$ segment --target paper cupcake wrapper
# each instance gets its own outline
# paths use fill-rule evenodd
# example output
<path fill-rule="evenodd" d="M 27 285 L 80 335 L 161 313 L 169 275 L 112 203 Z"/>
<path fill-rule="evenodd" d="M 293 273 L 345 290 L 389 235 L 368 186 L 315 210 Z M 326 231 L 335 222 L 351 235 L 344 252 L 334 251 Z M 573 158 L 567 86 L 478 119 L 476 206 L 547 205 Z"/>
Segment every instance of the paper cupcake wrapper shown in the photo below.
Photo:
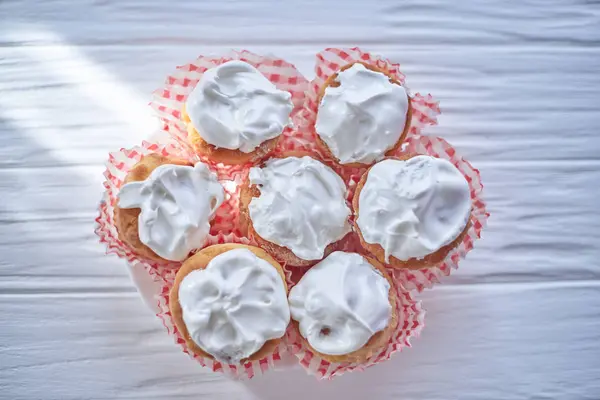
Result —
<path fill-rule="evenodd" d="M 349 372 L 360 371 L 387 360 L 395 353 L 400 351 L 404 348 L 411 346 L 410 341 L 419 335 L 424 326 L 425 311 L 421 306 L 421 302 L 413 299 L 410 292 L 397 282 L 392 286 L 398 297 L 395 311 L 398 315 L 398 323 L 386 347 L 375 353 L 363 363 L 333 363 L 323 359 L 306 346 L 295 329 L 288 329 L 287 340 L 290 352 L 298 358 L 300 364 L 306 372 L 314 376 L 318 379 L 331 379 Z"/>
<path fill-rule="evenodd" d="M 257 376 L 261 376 L 268 371 L 282 365 L 282 357 L 288 352 L 288 348 L 285 338 L 280 343 L 273 353 L 266 357 L 256 361 L 239 364 L 227 364 L 208 358 L 199 356 L 195 354 L 190 350 L 174 322 L 169 307 L 169 293 L 174 281 L 170 280 L 163 285 L 160 294 L 157 295 L 157 302 L 159 311 L 157 315 L 161 320 L 167 331 L 173 338 L 176 344 L 187 354 L 194 360 L 204 367 L 208 368 L 214 372 L 222 373 L 233 379 L 251 379 Z M 233 243 L 250 244 L 246 238 L 228 238 L 228 243 Z M 287 287 L 293 285 L 290 273 L 285 270 Z M 219 244 L 223 243 L 217 239 L 211 238 L 207 245 Z"/>
<path fill-rule="evenodd" d="M 291 64 L 274 57 L 264 57 L 245 51 L 234 52 L 224 57 L 201 57 L 183 66 L 167 77 L 164 87 L 156 91 L 150 104 L 173 143 L 168 146 L 145 142 L 139 147 L 121 150 L 110 154 L 105 173 L 105 192 L 101 201 L 95 231 L 107 248 L 107 253 L 113 253 L 133 264 L 140 263 L 155 280 L 162 282 L 162 290 L 157 296 L 159 311 L 157 315 L 183 351 L 206 367 L 237 379 L 248 379 L 262 374 L 278 365 L 287 351 L 293 353 L 303 368 L 320 379 L 331 379 L 347 372 L 359 371 L 388 359 L 394 353 L 411 344 L 410 340 L 419 334 L 424 325 L 424 312 L 419 301 L 414 301 L 409 292 L 414 289 L 421 291 L 432 286 L 458 266 L 458 262 L 473 248 L 473 244 L 479 237 L 489 215 L 481 198 L 482 186 L 479 173 L 442 138 L 420 136 L 426 125 L 435 125 L 440 111 L 437 103 L 430 95 L 410 94 L 413 113 L 410 130 L 406 142 L 397 154 L 420 153 L 448 159 L 461 171 L 469 183 L 473 205 L 470 228 L 462 243 L 439 265 L 418 270 L 390 270 L 399 300 L 398 305 L 399 323 L 387 347 L 364 363 L 330 363 L 322 359 L 304 346 L 293 329 L 288 329 L 284 339 L 274 353 L 262 360 L 241 365 L 230 365 L 193 355 L 173 323 L 168 306 L 168 294 L 181 263 L 160 263 L 143 258 L 119 240 L 114 223 L 114 210 L 118 192 L 128 171 L 144 154 L 155 153 L 188 159 L 193 162 L 203 160 L 216 172 L 227 192 L 227 199 L 218 211 L 205 246 L 218 243 L 235 243 L 256 244 L 249 238 L 241 237 L 242 228 L 239 223 L 239 185 L 248 174 L 249 165 L 229 166 L 212 162 L 195 154 L 187 139 L 187 129 L 181 119 L 181 111 L 187 97 L 206 70 L 231 60 L 238 59 L 252 64 L 279 88 L 290 91 L 295 107 L 292 115 L 294 126 L 285 130 L 275 153 L 300 150 L 317 153 L 344 178 L 348 186 L 348 202 L 351 202 L 356 184 L 366 169 L 344 167 L 327 160 L 319 149 L 314 131 L 314 124 L 316 120 L 318 92 L 328 77 L 345 65 L 359 61 L 369 63 L 387 71 L 404 84 L 405 78 L 398 65 L 357 48 L 347 49 L 329 48 L 317 54 L 315 79 L 309 83 Z M 354 231 L 339 243 L 338 249 L 366 254 Z M 287 282 L 290 288 L 297 282 L 308 268 L 284 267 Z"/>
<path fill-rule="evenodd" d="M 104 183 L 105 191 L 99 206 L 99 214 L 96 220 L 95 232 L 106 247 L 107 254 L 114 254 L 134 265 L 138 264 L 144 267 L 154 279 L 164 281 L 172 278 L 173 274 L 180 266 L 181 262 L 158 262 L 139 255 L 136 251 L 119 239 L 114 219 L 114 210 L 117 203 L 117 196 L 127 174 L 136 163 L 145 155 L 155 153 L 160 155 L 185 159 L 193 163 L 198 162 L 198 158 L 185 147 L 181 147 L 177 144 L 161 145 L 144 141 L 142 145 L 129 149 L 123 149 L 110 153 L 104 174 L 105 179 Z M 239 219 L 239 209 L 237 205 L 238 196 L 235 192 L 235 187 L 222 180 L 226 193 L 225 200 L 216 213 L 211 222 L 211 229 L 207 242 L 221 241 L 221 243 L 238 240 L 240 234 L 237 223 Z"/>
<path fill-rule="evenodd" d="M 451 271 L 458 268 L 459 263 L 474 246 L 475 242 L 479 239 L 489 217 L 483 197 L 483 186 L 479 172 L 446 141 L 440 137 L 420 136 L 414 136 L 409 138 L 393 156 L 400 156 L 408 154 L 424 154 L 448 160 L 461 172 L 469 184 L 472 206 L 470 221 L 471 225 L 467 233 L 460 244 L 450 252 L 443 262 L 431 267 L 414 270 L 390 268 L 394 279 L 408 289 L 421 291 L 427 288 L 432 288 L 434 284 L 439 283 L 442 277 L 450 275 Z M 364 254 L 365 250 L 361 247 L 357 234 L 350 238 L 344 244 L 345 251 L 356 251 Z M 357 183 L 366 169 L 357 174 L 353 174 L 349 180 L 351 200 Z"/>
<path fill-rule="evenodd" d="M 318 94 L 329 77 L 338 72 L 341 67 L 357 62 L 362 62 L 373 65 L 387 72 L 403 84 L 409 93 L 413 112 L 408 137 L 419 135 L 426 126 L 437 124 L 437 117 L 440 113 L 438 102 L 429 94 L 425 95 L 418 93 L 410 94 L 410 90 L 405 86 L 405 76 L 400 69 L 400 65 L 356 47 L 343 49 L 337 48 L 328 48 L 317 54 L 315 69 L 316 77 L 309 83 L 303 108 L 298 114 L 296 120 L 297 129 L 289 136 L 299 143 L 303 143 L 312 150 L 320 152 L 316 139 L 314 127 L 316 121 L 318 106 Z"/>
<path fill-rule="evenodd" d="M 280 58 L 272 56 L 263 56 L 255 54 L 246 50 L 233 51 L 223 57 L 200 56 L 194 61 L 178 67 L 175 72 L 167 76 L 164 87 L 155 91 L 150 105 L 156 115 L 164 125 L 164 130 L 177 142 L 182 146 L 193 152 L 187 138 L 188 134 L 185 124 L 181 118 L 181 112 L 187 98 L 203 75 L 207 70 L 232 60 L 240 60 L 252 65 L 256 68 L 279 89 L 287 91 L 291 93 L 294 106 L 291 119 L 295 120 L 295 115 L 301 110 L 304 103 L 305 93 L 308 82 L 304 76 L 291 64 Z M 220 163 L 218 167 L 223 174 L 227 171 L 232 173 L 245 169 L 249 165 L 235 166 L 226 166 Z M 282 139 L 291 135 L 292 129 L 291 127 L 284 130 Z M 213 163 L 210 159 L 200 156 L 205 163 Z M 291 139 L 292 143 L 297 140 Z"/>

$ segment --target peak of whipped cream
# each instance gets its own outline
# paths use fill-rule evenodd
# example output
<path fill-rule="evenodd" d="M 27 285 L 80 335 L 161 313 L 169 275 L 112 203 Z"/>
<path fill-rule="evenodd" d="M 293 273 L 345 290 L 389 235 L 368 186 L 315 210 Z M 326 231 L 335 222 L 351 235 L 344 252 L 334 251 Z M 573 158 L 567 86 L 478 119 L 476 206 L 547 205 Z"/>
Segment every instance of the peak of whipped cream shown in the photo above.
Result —
<path fill-rule="evenodd" d="M 342 355 L 358 350 L 365 345 L 374 334 L 385 329 L 389 323 L 392 311 L 389 299 L 390 283 L 359 253 L 334 252 L 310 269 L 290 291 L 289 300 L 292 318 L 299 323 L 300 332 L 314 349 L 323 354 Z"/>
<path fill-rule="evenodd" d="M 290 313 L 283 281 L 275 267 L 249 250 L 244 248 L 230 250 L 213 258 L 205 268 L 192 271 L 181 282 L 178 293 L 184 322 L 192 339 L 197 345 L 220 361 L 235 364 L 255 353 L 269 340 L 283 337 L 290 320 Z"/>
<path fill-rule="evenodd" d="M 118 204 L 120 208 L 140 208 L 139 221 L 139 234 L 140 240 L 162 258 L 174 261 L 183 261 L 192 250 L 202 246 L 210 230 L 210 221 L 217 209 L 224 200 L 224 191 L 216 176 L 205 164 L 199 162 L 192 166 L 186 166 L 166 164 L 157 167 L 146 180 L 127 183 L 120 188 Z"/>
<path fill-rule="evenodd" d="M 280 90 L 253 66 L 241 61 L 229 61 L 205 72 L 187 100 L 186 109 L 193 125 L 206 142 L 218 148 L 223 148 L 250 153 L 265 141 L 279 136 L 290 123 L 290 116 L 293 106 L 290 92 Z"/>
<path fill-rule="evenodd" d="M 372 244 L 379 244 L 384 250 L 387 263 L 390 256 L 405 261 L 411 258 L 420 259 L 435 252 L 456 239 L 464 229 L 469 219 L 471 208 L 470 190 L 467 181 L 457 168 L 447 160 L 426 156 L 416 156 L 406 161 L 387 159 L 376 164 L 369 170 L 366 181 L 359 195 L 357 224 L 365 241 Z"/>
<path fill-rule="evenodd" d="M 336 87 L 330 86 L 326 88 L 319 106 L 315 128 L 318 135 L 327 145 L 332 153 L 342 164 L 357 163 L 368 164 L 382 159 L 386 153 L 398 142 L 405 127 L 409 105 L 407 93 L 403 86 L 390 82 L 389 77 L 382 73 L 369 70 L 363 64 L 357 63 L 346 70 L 339 72 L 336 81 L 340 85 Z"/>
<path fill-rule="evenodd" d="M 298 257 L 305 260 L 314 260 L 321 259 L 327 246 L 343 237 L 350 229 L 348 218 L 351 212 L 345 201 L 346 187 L 342 179 L 328 166 L 308 156 L 268 160 L 263 168 L 252 168 L 249 175 L 250 183 L 259 186 L 261 194 L 250 201 L 249 213 L 255 231 L 264 239 L 289 249 Z"/>

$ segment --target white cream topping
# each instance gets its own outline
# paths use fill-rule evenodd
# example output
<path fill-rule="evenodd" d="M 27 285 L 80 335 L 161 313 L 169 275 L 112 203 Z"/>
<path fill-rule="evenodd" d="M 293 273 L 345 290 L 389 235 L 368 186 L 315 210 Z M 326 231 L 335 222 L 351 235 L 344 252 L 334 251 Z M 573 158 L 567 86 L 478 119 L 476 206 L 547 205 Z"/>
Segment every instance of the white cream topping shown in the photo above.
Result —
<path fill-rule="evenodd" d="M 426 156 L 417 156 L 405 161 L 390 159 L 379 162 L 369 170 L 366 181 L 359 196 L 357 224 L 366 242 L 381 245 L 385 251 L 386 263 L 391 255 L 400 260 L 406 261 L 411 258 L 423 258 L 455 240 L 464 229 L 470 216 L 471 204 L 469 186 L 463 175 L 447 160 Z"/>
<path fill-rule="evenodd" d="M 186 109 L 193 125 L 206 142 L 216 147 L 237 150 L 247 153 L 251 152 L 263 142 L 279 136 L 290 123 L 290 116 L 293 106 L 290 92 L 280 90 L 254 67 L 242 61 L 229 61 L 205 72 L 187 100 Z"/>
<path fill-rule="evenodd" d="M 323 354 L 336 355 L 348 354 L 363 347 L 374 334 L 386 328 L 389 323 L 392 311 L 389 301 L 390 284 L 365 258 L 357 253 L 334 252 L 310 269 L 290 291 L 289 300 L 292 318 L 299 323 L 300 332 L 314 349 Z"/>
<path fill-rule="evenodd" d="M 237 363 L 255 353 L 269 340 L 283 337 L 290 320 L 290 313 L 284 284 L 280 275 L 273 265 L 246 249 L 234 249 L 214 257 L 208 264 L 206 268 L 192 271 L 181 282 L 178 293 L 184 322 L 193 341 L 202 349 L 220 361 L 227 363 Z"/>
<path fill-rule="evenodd" d="M 217 209 L 224 201 L 224 191 L 216 176 L 205 164 L 199 162 L 192 166 L 186 166 L 166 164 L 157 167 L 146 180 L 126 183 L 119 192 L 119 208 L 140 208 L 139 221 L 139 234 L 140 240 L 162 258 L 174 261 L 183 261 L 191 251 L 202 246 L 210 230 L 209 222 Z"/>
<path fill-rule="evenodd" d="M 389 81 L 389 77 L 382 73 L 369 70 L 361 64 L 357 63 L 351 67 L 338 73 L 336 80 L 341 84 L 337 87 L 327 86 L 319 106 L 315 128 L 317 133 L 341 164 L 356 163 L 371 163 L 382 159 L 385 153 L 397 143 L 405 127 L 409 103 L 404 87 Z"/>
<path fill-rule="evenodd" d="M 298 257 L 305 260 L 315 260 L 323 258 L 326 246 L 340 239 L 351 230 L 348 221 L 350 210 L 345 201 L 346 186 L 341 178 L 331 168 L 308 156 L 269 160 L 263 168 L 252 168 L 249 175 L 250 183 L 258 185 L 261 193 L 259 197 L 253 198 L 249 205 L 249 213 L 255 231 L 264 239 L 289 249 Z"/>

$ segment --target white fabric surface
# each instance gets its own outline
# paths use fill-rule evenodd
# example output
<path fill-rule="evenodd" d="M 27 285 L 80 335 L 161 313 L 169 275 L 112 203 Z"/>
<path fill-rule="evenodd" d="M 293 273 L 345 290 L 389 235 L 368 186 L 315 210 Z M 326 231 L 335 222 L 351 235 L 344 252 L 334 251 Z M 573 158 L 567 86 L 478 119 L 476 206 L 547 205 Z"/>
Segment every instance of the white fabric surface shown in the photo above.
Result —
<path fill-rule="evenodd" d="M 600 176 L 600 4 L 589 1 L 563 0 L 515 2 L 491 1 L 265 1 L 135 1 L 0 1 L 0 399 L 178 399 L 215 398 L 238 399 L 597 399 L 600 395 L 600 218 L 597 214 Z M 411 89 L 436 95 L 444 112 L 430 134 L 444 136 L 481 170 L 491 217 L 483 238 L 458 271 L 442 285 L 421 295 L 428 312 L 425 331 L 412 348 L 363 373 L 347 375 L 330 382 L 318 382 L 297 369 L 272 373 L 260 380 L 238 383 L 205 371 L 177 348 L 139 298 L 121 259 L 105 256 L 92 230 L 107 151 L 139 143 L 157 128 L 146 105 L 152 90 L 160 86 L 167 73 L 201 53 L 218 53 L 233 47 L 282 56 L 311 78 L 314 53 L 330 45 L 362 47 L 402 63 Z"/>

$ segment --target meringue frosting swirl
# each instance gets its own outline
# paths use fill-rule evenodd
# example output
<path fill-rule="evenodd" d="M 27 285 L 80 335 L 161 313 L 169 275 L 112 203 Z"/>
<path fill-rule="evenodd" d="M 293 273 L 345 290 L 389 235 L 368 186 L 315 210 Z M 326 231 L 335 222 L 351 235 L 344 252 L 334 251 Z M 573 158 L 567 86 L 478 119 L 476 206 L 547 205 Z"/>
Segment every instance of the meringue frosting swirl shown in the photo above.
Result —
<path fill-rule="evenodd" d="M 246 62 L 233 60 L 206 71 L 187 99 L 186 110 L 193 125 L 204 140 L 215 147 L 236 150 L 249 154 L 264 141 L 278 137 L 290 123 L 290 116 L 293 106 L 290 93 L 279 89 L 254 67 Z"/>
<path fill-rule="evenodd" d="M 389 300 L 390 283 L 360 254 L 337 251 L 333 253 L 307 271 L 296 286 L 290 290 L 289 299 L 292 318 L 298 322 L 301 335 L 306 338 L 309 344 L 320 353 L 332 355 L 343 355 L 358 350 L 365 345 L 372 336 L 387 327 L 390 321 L 392 310 Z"/>
<path fill-rule="evenodd" d="M 284 282 L 275 267 L 246 248 L 238 248 L 220 254 L 213 258 L 204 269 L 194 270 L 184 277 L 180 284 L 178 294 L 184 322 L 193 341 L 202 349 L 220 361 L 235 364 L 257 352 L 269 340 L 283 337 L 290 320 L 290 314 Z"/>
<path fill-rule="evenodd" d="M 118 205 L 122 208 L 140 208 L 138 230 L 140 241 L 162 258 L 173 261 L 183 261 L 192 250 L 202 246 L 210 230 L 210 221 L 217 209 L 224 200 L 224 190 L 216 176 L 205 164 L 199 162 L 192 166 L 187 166 L 167 164 L 161 165 L 152 171 L 146 180 L 127 183 L 120 190 L 118 197 Z"/>
<path fill-rule="evenodd" d="M 351 212 L 345 201 L 346 187 L 342 179 L 328 166 L 308 156 L 268 160 L 264 168 L 252 167 L 249 175 L 250 183 L 258 186 L 261 192 L 259 196 L 252 199 L 249 205 L 249 214 L 255 231 L 264 239 L 289 249 L 298 257 L 304 260 L 317 260 L 323 258 L 326 246 L 342 238 L 350 229 L 348 218 Z"/>
<path fill-rule="evenodd" d="M 318 109 L 315 130 L 341 164 L 358 163 L 368 164 L 382 159 L 387 151 L 391 149 L 400 139 L 406 123 L 409 106 L 407 92 L 401 85 L 390 82 L 390 78 L 383 73 L 370 70 L 360 63 L 356 63 L 349 68 L 339 72 L 335 80 L 340 84 L 336 87 L 330 85 L 325 90 Z"/>
<path fill-rule="evenodd" d="M 462 232 L 466 226 L 470 216 L 471 206 L 470 191 L 467 181 L 457 168 L 447 160 L 428 156 L 415 156 L 405 161 L 393 159 L 387 159 L 376 164 L 368 171 L 366 181 L 359 195 L 357 224 L 365 241 L 371 244 L 377 244 L 384 248 L 386 263 L 391 256 L 404 261 L 414 258 L 420 259 L 453 242 Z"/>

